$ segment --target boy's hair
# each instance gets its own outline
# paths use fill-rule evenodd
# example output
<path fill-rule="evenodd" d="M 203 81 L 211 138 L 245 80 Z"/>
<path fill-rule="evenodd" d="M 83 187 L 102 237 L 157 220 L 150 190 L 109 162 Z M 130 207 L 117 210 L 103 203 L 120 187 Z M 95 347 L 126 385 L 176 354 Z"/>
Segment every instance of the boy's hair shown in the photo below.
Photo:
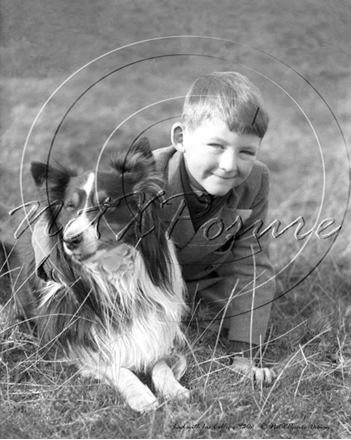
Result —
<path fill-rule="evenodd" d="M 267 130 L 269 119 L 269 115 L 263 107 L 261 94 L 257 88 L 244 76 L 236 72 L 214 72 L 199 78 L 195 81 L 185 98 L 181 122 L 188 130 L 193 130 L 199 127 L 204 120 L 211 119 L 217 117 L 227 123 L 230 130 L 236 132 L 244 134 L 254 134 L 262 139 Z"/>

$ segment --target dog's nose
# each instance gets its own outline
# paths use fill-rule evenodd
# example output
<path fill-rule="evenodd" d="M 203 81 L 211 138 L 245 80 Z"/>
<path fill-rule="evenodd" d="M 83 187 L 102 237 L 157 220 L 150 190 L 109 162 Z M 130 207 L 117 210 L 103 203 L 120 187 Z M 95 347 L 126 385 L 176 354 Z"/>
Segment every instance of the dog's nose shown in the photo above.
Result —
<path fill-rule="evenodd" d="M 75 236 L 67 238 L 63 237 L 65 238 L 63 240 L 66 245 L 68 249 L 72 251 L 78 247 L 82 241 L 82 235 L 79 235 Z"/>

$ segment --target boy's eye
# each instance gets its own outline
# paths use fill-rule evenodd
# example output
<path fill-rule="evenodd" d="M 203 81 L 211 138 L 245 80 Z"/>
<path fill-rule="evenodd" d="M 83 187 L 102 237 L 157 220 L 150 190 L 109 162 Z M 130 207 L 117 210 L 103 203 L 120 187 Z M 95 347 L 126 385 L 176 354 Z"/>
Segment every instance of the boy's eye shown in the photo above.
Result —
<path fill-rule="evenodd" d="M 208 145 L 216 149 L 222 149 L 224 148 L 223 145 L 214 143 L 212 143 Z"/>
<path fill-rule="evenodd" d="M 242 153 L 249 156 L 256 156 L 255 152 L 254 152 L 250 150 L 243 150 Z"/>

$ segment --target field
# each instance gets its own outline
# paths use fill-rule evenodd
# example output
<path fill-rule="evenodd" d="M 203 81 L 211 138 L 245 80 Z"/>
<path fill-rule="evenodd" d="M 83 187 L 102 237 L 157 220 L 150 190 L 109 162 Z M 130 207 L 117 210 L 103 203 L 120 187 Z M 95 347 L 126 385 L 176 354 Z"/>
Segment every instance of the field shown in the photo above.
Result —
<path fill-rule="evenodd" d="M 269 222 L 280 221 L 280 231 L 300 217 L 306 223 L 300 234 L 313 230 L 304 238 L 295 235 L 298 226 L 294 224 L 271 242 L 271 254 L 277 275 L 277 297 L 274 302 L 264 361 L 275 369 L 278 376 L 272 387 L 258 387 L 232 373 L 220 346 L 214 353 L 215 333 L 203 333 L 194 325 L 189 325 L 188 369 L 181 382 L 193 392 L 189 403 L 165 402 L 158 411 L 139 416 L 127 408 L 115 390 L 92 379 L 80 377 L 72 366 L 56 361 L 53 353 L 38 352 L 37 342 L 26 326 L 15 321 L 7 304 L 11 291 L 18 288 L 15 278 L 8 282 L 0 281 L 0 340 L 0 438 L 351 438 L 351 285 L 350 262 L 351 257 L 350 172 L 350 78 L 351 58 L 350 3 L 346 0 L 105 0 L 101 2 L 94 0 L 0 0 L 1 24 L 0 58 L 1 94 L 0 239 L 14 244 L 14 232 L 23 218 L 23 209 L 9 218 L 7 211 L 35 199 L 35 189 L 28 169 L 32 160 L 56 160 L 83 169 L 106 165 L 108 157 L 114 150 L 127 147 L 141 133 L 145 132 L 154 148 L 169 145 L 170 128 L 180 114 L 183 97 L 193 80 L 204 73 L 223 70 L 236 70 L 248 76 L 261 90 L 271 117 L 270 128 L 262 144 L 259 159 L 268 165 L 271 177 Z M 335 220 L 323 233 L 317 234 L 327 219 Z M 29 238 L 25 232 L 17 244 Z"/>

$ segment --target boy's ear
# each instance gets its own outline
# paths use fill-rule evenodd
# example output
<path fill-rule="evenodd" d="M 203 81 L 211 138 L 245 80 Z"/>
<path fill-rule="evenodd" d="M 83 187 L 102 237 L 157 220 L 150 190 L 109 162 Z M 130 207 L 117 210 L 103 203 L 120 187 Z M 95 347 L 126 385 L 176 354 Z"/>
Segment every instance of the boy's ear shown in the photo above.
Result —
<path fill-rule="evenodd" d="M 171 131 L 171 140 L 172 144 L 179 152 L 183 152 L 185 151 L 183 143 L 183 128 L 182 124 L 178 122 L 173 125 Z"/>

